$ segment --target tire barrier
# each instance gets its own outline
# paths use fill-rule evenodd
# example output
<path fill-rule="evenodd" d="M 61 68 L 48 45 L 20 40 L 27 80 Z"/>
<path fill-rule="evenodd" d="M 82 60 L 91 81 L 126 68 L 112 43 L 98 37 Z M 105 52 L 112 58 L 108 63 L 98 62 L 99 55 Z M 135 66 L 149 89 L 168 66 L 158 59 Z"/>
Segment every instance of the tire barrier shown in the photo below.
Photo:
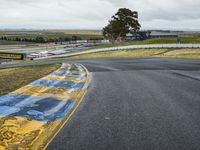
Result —
<path fill-rule="evenodd" d="M 64 125 L 78 106 L 87 90 L 89 83 L 90 79 L 90 75 L 85 67 L 81 65 L 67 64 L 63 64 L 58 70 L 52 73 L 45 77 L 35 81 L 13 92 L 6 95 L 0 96 L 0 149 L 44 149 L 53 138 L 61 127 Z"/>

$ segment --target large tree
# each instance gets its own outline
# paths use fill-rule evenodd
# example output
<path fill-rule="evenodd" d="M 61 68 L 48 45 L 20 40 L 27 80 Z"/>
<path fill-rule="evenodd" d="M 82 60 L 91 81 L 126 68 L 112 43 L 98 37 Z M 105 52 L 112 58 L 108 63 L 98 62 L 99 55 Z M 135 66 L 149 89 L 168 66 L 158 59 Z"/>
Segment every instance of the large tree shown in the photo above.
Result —
<path fill-rule="evenodd" d="M 103 36 L 106 38 L 114 40 L 120 39 L 124 36 L 131 31 L 135 31 L 135 32 L 140 30 L 141 26 L 138 20 L 138 13 L 135 11 L 131 11 L 130 9 L 124 8 L 122 8 L 118 10 L 118 11 L 112 18 L 107 26 L 103 28 Z"/>

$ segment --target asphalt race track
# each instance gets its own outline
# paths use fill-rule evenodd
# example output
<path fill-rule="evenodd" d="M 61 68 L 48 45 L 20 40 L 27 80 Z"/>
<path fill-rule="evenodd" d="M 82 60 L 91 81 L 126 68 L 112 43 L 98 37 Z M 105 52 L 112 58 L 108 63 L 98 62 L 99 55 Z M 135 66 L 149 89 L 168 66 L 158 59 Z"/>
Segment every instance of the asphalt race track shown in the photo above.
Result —
<path fill-rule="evenodd" d="M 145 58 L 141 59 L 105 59 L 71 60 L 65 60 L 64 62 L 82 63 L 92 73 L 92 81 L 88 92 L 79 108 L 69 121 L 50 144 L 48 147 L 49 150 L 100 150 L 185 150 L 195 150 L 200 149 L 200 61 L 196 60 L 173 59 L 159 58 Z M 60 61 L 46 61 L 38 63 L 42 64 L 55 63 Z M 39 62 L 32 62 L 25 65 L 35 65 Z M 5 66 L 0 65 L 0 67 L 13 67 L 11 66 Z"/>

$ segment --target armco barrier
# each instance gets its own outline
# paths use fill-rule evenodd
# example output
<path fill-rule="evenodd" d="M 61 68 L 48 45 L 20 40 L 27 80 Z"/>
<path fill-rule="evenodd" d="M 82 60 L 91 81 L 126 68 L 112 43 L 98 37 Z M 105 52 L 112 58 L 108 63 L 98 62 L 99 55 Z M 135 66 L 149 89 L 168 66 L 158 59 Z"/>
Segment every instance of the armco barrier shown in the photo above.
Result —
<path fill-rule="evenodd" d="M 82 98 L 86 91 L 89 83 L 89 74 L 86 68 L 81 65 L 77 65 L 63 64 L 61 68 L 47 76 L 31 83 L 26 86 L 6 95 L 0 96 L 0 136 L 1 134 L 0 143 L 0 149 L 44 149 L 48 143 L 52 140 L 55 135 L 59 130 L 66 122 L 81 102 Z"/>
<path fill-rule="evenodd" d="M 54 58 L 67 57 L 80 55 L 92 53 L 99 52 L 111 51 L 122 50 L 126 50 L 133 49 L 131 50 L 138 49 L 152 49 L 169 48 L 200 48 L 200 44 L 150 44 L 148 45 L 134 45 L 126 46 L 122 46 L 107 48 L 97 49 L 91 50 L 87 50 L 83 52 L 79 52 L 70 54 L 66 54 L 53 56 L 37 58 L 33 59 L 35 60 L 51 58 Z"/>

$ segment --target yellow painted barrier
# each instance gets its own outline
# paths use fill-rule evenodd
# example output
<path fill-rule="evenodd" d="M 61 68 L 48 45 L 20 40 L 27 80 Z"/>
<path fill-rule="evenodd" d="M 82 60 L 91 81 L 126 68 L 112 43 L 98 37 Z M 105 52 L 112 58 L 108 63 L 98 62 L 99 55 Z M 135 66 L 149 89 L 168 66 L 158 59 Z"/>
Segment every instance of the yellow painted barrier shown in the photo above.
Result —
<path fill-rule="evenodd" d="M 20 60 L 25 59 L 25 54 L 15 53 L 8 53 L 0 52 L 0 58 L 5 59 L 13 59 Z"/>
<path fill-rule="evenodd" d="M 56 75 L 53 73 L 49 75 L 15 91 L 7 95 L 0 96 L 0 150 L 24 149 L 25 150 L 29 149 L 32 150 L 45 149 L 46 147 L 52 140 L 64 124 L 67 122 L 81 102 L 82 99 L 87 90 L 88 84 L 89 86 L 90 76 L 86 68 L 81 65 L 63 64 L 61 68 L 58 70 L 55 72 L 64 72 L 59 70 L 65 70 L 66 74 L 60 74 Z M 80 69 L 82 75 L 85 71 L 85 76 L 77 77 L 77 74 Z"/>

